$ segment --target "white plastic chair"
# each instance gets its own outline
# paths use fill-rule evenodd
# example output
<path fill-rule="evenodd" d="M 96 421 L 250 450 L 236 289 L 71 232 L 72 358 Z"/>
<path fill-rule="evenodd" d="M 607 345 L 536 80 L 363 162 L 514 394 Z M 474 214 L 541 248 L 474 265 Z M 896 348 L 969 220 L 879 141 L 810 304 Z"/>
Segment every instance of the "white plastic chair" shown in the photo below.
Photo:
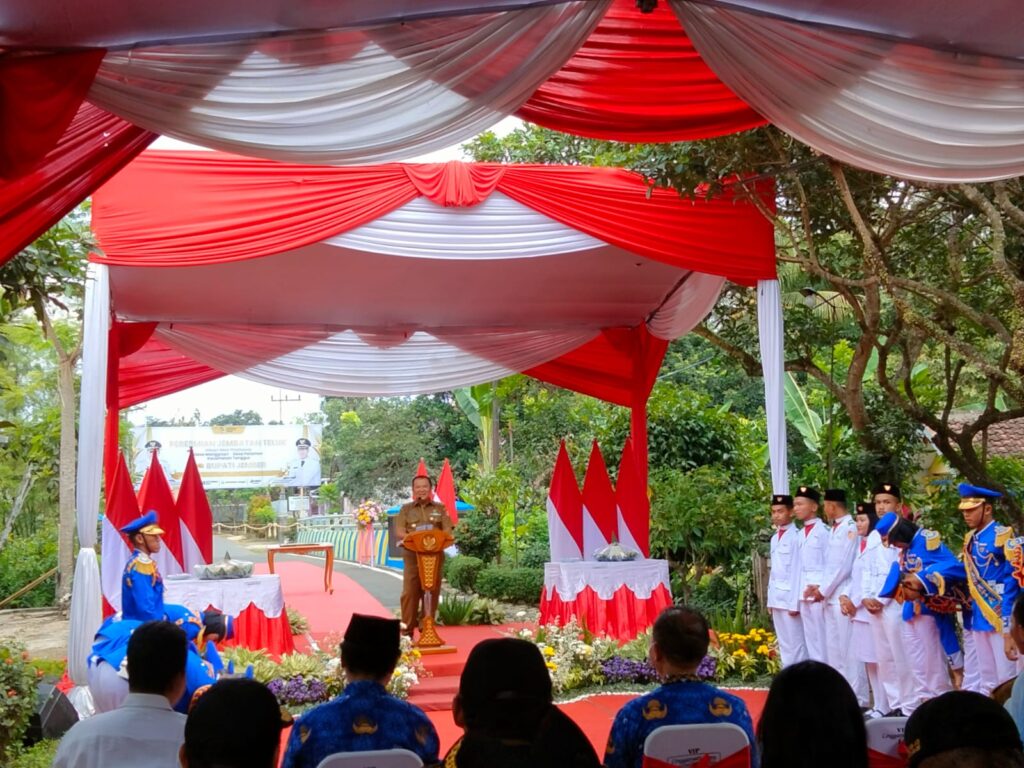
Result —
<path fill-rule="evenodd" d="M 733 723 L 711 723 L 705 724 L 667 725 L 654 730 L 646 739 L 644 745 L 644 755 L 678 766 L 689 766 L 696 763 L 706 755 L 710 757 L 712 764 L 732 755 L 749 746 L 749 741 L 743 729 Z"/>
<path fill-rule="evenodd" d="M 320 762 L 317 768 L 422 768 L 423 762 L 413 751 L 397 748 L 396 749 L 338 753 L 327 756 Z"/>
<path fill-rule="evenodd" d="M 866 721 L 867 747 L 871 750 L 887 755 L 895 757 L 899 756 L 898 747 L 904 736 L 904 731 L 907 717 L 883 717 Z"/>

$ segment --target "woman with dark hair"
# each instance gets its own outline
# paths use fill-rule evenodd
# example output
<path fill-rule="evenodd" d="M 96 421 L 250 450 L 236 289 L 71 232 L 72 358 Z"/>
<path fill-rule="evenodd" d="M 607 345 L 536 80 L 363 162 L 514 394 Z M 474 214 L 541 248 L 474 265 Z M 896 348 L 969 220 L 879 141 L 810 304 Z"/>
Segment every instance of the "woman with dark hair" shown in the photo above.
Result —
<path fill-rule="evenodd" d="M 809 660 L 784 668 L 773 680 L 757 730 L 757 738 L 762 768 L 868 768 L 867 745 L 864 723 L 856 697 L 848 683 L 840 673 L 826 664 Z"/>
<path fill-rule="evenodd" d="M 864 665 L 872 696 L 871 708 L 866 713 L 867 718 L 881 717 L 893 708 L 879 676 L 879 657 L 871 622 L 881 620 L 880 612 L 873 616 L 864 603 L 865 597 L 875 597 L 871 592 L 871 564 L 882 544 L 880 537 L 874 530 L 877 523 L 877 516 L 872 502 L 856 504 L 854 517 L 858 538 L 851 575 L 849 593 L 840 597 L 840 603 L 843 611 L 851 620 L 851 632 L 849 650 L 852 661 Z M 887 652 L 883 647 L 882 654 Z"/>

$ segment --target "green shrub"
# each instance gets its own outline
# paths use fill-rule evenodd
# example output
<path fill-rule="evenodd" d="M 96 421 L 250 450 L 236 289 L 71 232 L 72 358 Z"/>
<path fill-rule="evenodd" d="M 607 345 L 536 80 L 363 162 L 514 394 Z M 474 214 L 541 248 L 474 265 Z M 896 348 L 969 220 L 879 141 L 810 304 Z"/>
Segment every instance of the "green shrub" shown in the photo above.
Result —
<path fill-rule="evenodd" d="M 286 607 L 287 614 L 290 630 L 292 635 L 301 635 L 306 633 L 309 628 L 308 620 L 298 611 L 290 607 Z"/>
<path fill-rule="evenodd" d="M 487 625 L 504 624 L 506 616 L 505 611 L 493 600 L 482 598 L 477 598 L 473 600 L 468 616 L 467 614 L 465 623 L 469 625 Z"/>
<path fill-rule="evenodd" d="M 27 536 L 12 536 L 0 552 L 0 598 L 10 595 L 31 582 L 57 565 L 57 542 L 56 527 L 48 527 L 33 535 Z M 55 579 L 50 578 L 5 607 L 10 608 L 42 607 L 52 605 L 55 598 Z"/>
<path fill-rule="evenodd" d="M 490 562 L 497 556 L 500 546 L 500 524 L 497 516 L 477 510 L 467 510 L 460 515 L 459 521 L 454 530 L 454 538 L 461 554 L 477 558 L 486 563 Z"/>
<path fill-rule="evenodd" d="M 10 763 L 10 768 L 49 768 L 53 762 L 60 741 L 56 739 L 46 739 L 26 749 Z"/>
<path fill-rule="evenodd" d="M 529 532 L 529 538 L 519 558 L 519 564 L 524 567 L 531 568 L 543 568 L 544 564 L 550 561 L 550 546 L 548 533 L 546 528 Z"/>
<path fill-rule="evenodd" d="M 263 526 L 275 522 L 276 516 L 269 496 L 263 495 L 252 496 L 249 502 L 247 519 L 248 525 L 259 526 Z"/>
<path fill-rule="evenodd" d="M 478 575 L 485 565 L 481 559 L 467 555 L 459 555 L 446 560 L 444 576 L 453 588 L 463 591 L 473 591 Z"/>
<path fill-rule="evenodd" d="M 446 626 L 456 626 L 465 625 L 475 602 L 473 598 L 462 598 L 452 594 L 445 594 L 437 607 L 437 617 L 440 623 Z"/>
<path fill-rule="evenodd" d="M 510 602 L 532 604 L 538 603 L 543 585 L 543 570 L 534 568 L 518 568 L 490 567 L 482 570 L 476 579 L 476 592 L 482 596 Z"/>
<path fill-rule="evenodd" d="M 35 708 L 37 694 L 36 690 L 38 673 L 28 660 L 28 655 L 20 645 L 12 643 L 8 645 L 0 645 L 0 764 L 6 765 L 20 750 L 22 738 Z"/>

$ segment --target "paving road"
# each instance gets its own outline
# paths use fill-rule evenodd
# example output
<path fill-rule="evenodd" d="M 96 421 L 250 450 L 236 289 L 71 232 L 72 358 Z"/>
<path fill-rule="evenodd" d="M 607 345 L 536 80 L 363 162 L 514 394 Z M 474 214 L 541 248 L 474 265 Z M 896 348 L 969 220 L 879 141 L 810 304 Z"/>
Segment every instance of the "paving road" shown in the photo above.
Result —
<path fill-rule="evenodd" d="M 402 584 L 401 573 L 380 569 L 370 568 L 336 560 L 334 567 L 335 572 L 344 574 L 362 586 L 388 610 L 394 610 L 399 607 Z M 265 550 L 267 543 L 230 536 L 214 536 L 214 560 L 222 559 L 228 552 L 236 560 L 251 560 L 255 562 L 266 562 Z M 274 561 L 294 560 L 314 563 L 321 567 L 323 562 L 322 558 L 299 555 L 277 555 Z"/>

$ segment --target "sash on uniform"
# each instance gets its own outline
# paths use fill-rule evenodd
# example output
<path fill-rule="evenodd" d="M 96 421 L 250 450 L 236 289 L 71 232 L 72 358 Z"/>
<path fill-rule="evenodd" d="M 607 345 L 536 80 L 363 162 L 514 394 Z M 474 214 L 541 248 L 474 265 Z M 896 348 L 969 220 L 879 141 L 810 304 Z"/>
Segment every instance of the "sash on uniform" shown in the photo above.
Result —
<path fill-rule="evenodd" d="M 967 582 L 970 594 L 982 614 L 996 632 L 1002 633 L 1004 629 L 1003 622 L 1000 611 L 1003 597 L 983 579 L 971 552 L 971 546 L 974 532 L 970 531 L 965 538 L 963 559 L 967 577 Z"/>

